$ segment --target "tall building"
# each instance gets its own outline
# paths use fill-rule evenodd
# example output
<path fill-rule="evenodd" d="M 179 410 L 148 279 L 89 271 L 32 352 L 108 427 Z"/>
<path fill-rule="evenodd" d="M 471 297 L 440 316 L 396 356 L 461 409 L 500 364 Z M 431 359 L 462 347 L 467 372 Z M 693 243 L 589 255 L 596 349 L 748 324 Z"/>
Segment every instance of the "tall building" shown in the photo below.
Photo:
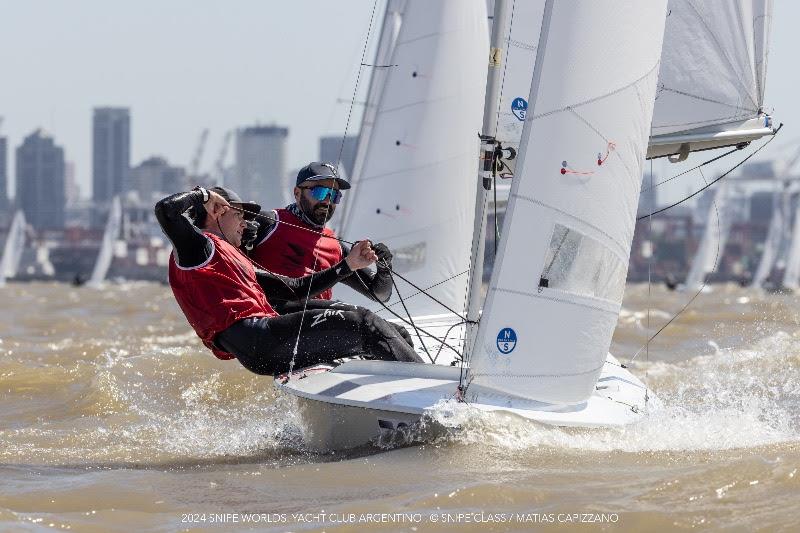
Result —
<path fill-rule="evenodd" d="M 93 193 L 92 197 L 96 204 L 104 204 L 110 201 L 114 196 L 123 192 L 125 186 L 130 164 L 130 114 L 128 108 L 119 108 L 106 107 L 94 109 L 93 120 Z"/>
<path fill-rule="evenodd" d="M 188 189 L 187 177 L 183 168 L 170 166 L 167 160 L 158 156 L 149 158 L 130 170 L 128 184 L 126 188 L 129 191 L 136 191 L 140 199 L 144 201 L 157 200 L 167 195 L 183 191 Z"/>
<path fill-rule="evenodd" d="M 274 126 L 255 126 L 238 129 L 236 136 L 236 166 L 235 171 L 226 185 L 232 188 L 246 201 L 256 201 L 266 209 L 281 207 L 285 204 L 286 191 L 291 185 L 283 178 L 286 174 L 286 147 L 289 128 Z"/>
<path fill-rule="evenodd" d="M 346 173 L 347 177 L 352 177 L 353 169 L 359 137 L 357 135 L 348 137 L 336 136 L 326 136 L 320 138 L 319 149 L 319 160 L 336 164 L 339 160 L 341 152 L 341 166 Z"/>
<path fill-rule="evenodd" d="M 18 206 L 23 209 L 27 222 L 37 229 L 64 229 L 65 192 L 65 166 L 63 149 L 55 144 L 52 136 L 39 129 L 28 136 L 16 151 L 16 177 Z"/>
<path fill-rule="evenodd" d="M 4 211 L 8 206 L 8 198 L 7 187 L 8 183 L 7 178 L 7 141 L 5 137 L 0 136 L 0 211 Z"/>

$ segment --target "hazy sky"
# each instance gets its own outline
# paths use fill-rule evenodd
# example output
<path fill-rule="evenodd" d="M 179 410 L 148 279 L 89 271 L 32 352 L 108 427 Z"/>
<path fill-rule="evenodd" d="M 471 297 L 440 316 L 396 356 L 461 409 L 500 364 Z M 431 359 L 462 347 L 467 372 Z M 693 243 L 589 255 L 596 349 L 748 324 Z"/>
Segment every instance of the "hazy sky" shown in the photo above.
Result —
<path fill-rule="evenodd" d="M 123 106 L 132 108 L 132 165 L 152 155 L 164 155 L 174 164 L 188 166 L 202 129 L 211 129 L 201 169 L 211 169 L 225 132 L 234 127 L 262 122 L 289 126 L 289 168 L 296 168 L 318 156 L 318 136 L 344 132 L 349 105 L 336 100 L 351 99 L 374 0 L 68 0 L 0 0 L 0 116 L 5 118 L 1 132 L 9 138 L 9 176 L 14 179 L 13 152 L 25 136 L 40 126 L 51 132 L 76 166 L 76 174 L 84 196 L 88 195 L 91 178 L 91 124 L 93 106 Z M 775 0 L 775 15 L 765 103 L 787 126 L 770 148 L 785 148 L 800 135 L 800 108 L 795 101 L 800 79 L 797 66 L 799 2 Z M 685 193 L 695 182 L 677 180 L 661 193 L 667 197 Z M 349 131 L 358 132 L 360 109 L 356 109 Z M 385 0 L 379 0 L 373 32 L 377 30 Z M 658 162 L 655 173 L 668 176 L 673 170 Z M 365 89 L 369 72 L 363 72 L 360 86 Z"/>

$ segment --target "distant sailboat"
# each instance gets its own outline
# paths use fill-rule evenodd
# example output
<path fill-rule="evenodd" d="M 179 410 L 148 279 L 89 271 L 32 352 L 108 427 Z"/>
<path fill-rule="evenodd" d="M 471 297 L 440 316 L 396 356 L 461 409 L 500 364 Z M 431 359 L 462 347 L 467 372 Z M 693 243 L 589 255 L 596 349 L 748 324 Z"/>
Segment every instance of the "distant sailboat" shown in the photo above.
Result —
<path fill-rule="evenodd" d="M 782 282 L 783 288 L 793 291 L 800 289 L 800 196 L 796 197 L 797 207 L 794 214 L 794 220 L 790 243 L 787 255 L 786 266 Z"/>
<path fill-rule="evenodd" d="M 14 216 L 7 235 L 3 251 L 2 259 L 0 259 L 0 286 L 5 285 L 7 279 L 15 277 L 18 272 L 25 244 L 26 223 L 23 211 L 19 209 Z"/>
<path fill-rule="evenodd" d="M 114 255 L 114 250 L 116 241 L 119 235 L 122 224 L 122 213 L 121 204 L 119 196 L 115 196 L 112 201 L 100 248 L 91 276 L 87 283 L 90 286 L 97 287 L 101 286 L 106 277 Z"/>
<path fill-rule="evenodd" d="M 707 276 L 715 271 L 721 260 L 728 238 L 732 224 L 732 208 L 728 183 L 721 183 L 714 193 L 714 197 L 708 208 L 705 227 L 700 243 L 694 256 L 684 286 L 684 290 L 696 291 L 703 287 Z"/>
<path fill-rule="evenodd" d="M 762 254 L 751 284 L 755 288 L 763 288 L 770 277 L 774 268 L 782 256 L 782 252 L 787 249 L 788 227 L 789 219 L 788 206 L 789 194 L 784 182 L 775 182 L 776 190 L 773 197 L 773 210 Z"/>

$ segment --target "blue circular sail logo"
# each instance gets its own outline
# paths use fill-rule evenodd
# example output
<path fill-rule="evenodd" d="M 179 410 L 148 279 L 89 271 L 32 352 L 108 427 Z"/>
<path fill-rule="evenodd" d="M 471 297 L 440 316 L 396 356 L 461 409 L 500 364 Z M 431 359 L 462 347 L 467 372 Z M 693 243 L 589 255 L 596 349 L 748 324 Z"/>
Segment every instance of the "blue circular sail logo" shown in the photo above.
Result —
<path fill-rule="evenodd" d="M 504 328 L 497 334 L 497 346 L 499 351 L 504 354 L 509 354 L 514 350 L 517 340 L 516 332 L 511 328 Z"/>
<path fill-rule="evenodd" d="M 512 101 L 511 106 L 511 110 L 514 115 L 517 119 L 521 121 L 525 120 L 526 115 L 528 106 L 528 102 L 522 97 L 517 97 Z"/>

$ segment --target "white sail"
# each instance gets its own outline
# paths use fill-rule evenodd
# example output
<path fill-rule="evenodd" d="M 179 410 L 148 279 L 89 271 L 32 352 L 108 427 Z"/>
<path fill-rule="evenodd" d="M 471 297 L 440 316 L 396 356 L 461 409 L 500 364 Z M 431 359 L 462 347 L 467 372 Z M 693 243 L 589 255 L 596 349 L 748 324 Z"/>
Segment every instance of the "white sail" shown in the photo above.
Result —
<path fill-rule="evenodd" d="M 394 254 L 393 268 L 421 288 L 434 287 L 428 292 L 454 310 L 464 310 L 472 226 L 471 208 L 474 204 L 474 172 L 485 87 L 485 64 L 488 47 L 485 0 L 428 2 L 423 0 L 408 0 L 403 11 L 399 33 L 387 64 L 395 65 L 387 70 L 363 157 L 363 164 L 354 180 L 346 224 L 341 237 L 351 240 L 369 238 L 374 242 L 385 242 Z M 415 316 L 446 313 L 444 308 L 395 277 L 410 313 Z M 381 306 L 344 286 L 334 290 L 337 298 L 379 310 Z M 403 313 L 399 305 L 394 308 Z"/>
<path fill-rule="evenodd" d="M 122 213 L 121 204 L 119 196 L 115 196 L 112 201 L 107 222 L 105 228 L 99 253 L 93 268 L 91 276 L 88 282 L 89 285 L 97 286 L 101 284 L 105 278 L 110 267 L 114 254 L 114 248 L 116 240 L 120 232 L 122 220 Z"/>
<path fill-rule="evenodd" d="M 602 370 L 620 309 L 653 108 L 667 3 L 612 0 L 585 2 L 548 0 L 545 8 L 517 174 L 513 182 L 498 257 L 470 361 L 470 379 L 475 383 L 521 397 L 554 403 L 578 403 L 588 399 Z"/>
<path fill-rule="evenodd" d="M 350 184 L 356 186 L 363 170 L 371 139 L 379 104 L 387 78 L 393 67 L 391 63 L 395 47 L 402 23 L 406 0 L 387 0 L 385 9 L 382 26 L 373 62 L 371 69 L 372 73 L 362 116 L 357 148 L 352 171 L 353 175 L 349 177 Z M 340 213 L 331 220 L 332 226 L 336 228 L 339 233 L 346 233 L 350 224 L 351 204 L 345 200 Z M 351 193 L 359 189 L 356 187 Z"/>
<path fill-rule="evenodd" d="M 788 198 L 786 190 L 777 190 L 774 195 L 773 206 L 773 211 L 764 247 L 758 266 L 751 283 L 751 287 L 761 288 L 769 277 L 779 258 L 786 239 L 787 225 L 788 208 L 787 203 Z M 781 187 L 782 183 L 777 183 L 776 186 Z"/>
<path fill-rule="evenodd" d="M 17 275 L 25 244 L 26 221 L 22 210 L 18 210 L 13 217 L 4 246 L 3 251 L 2 259 L 0 259 L 0 285 L 4 285 L 6 280 Z"/>
<path fill-rule="evenodd" d="M 506 20 L 504 26 L 507 30 L 505 66 L 501 77 L 500 96 L 497 106 L 497 130 L 495 135 L 504 147 L 510 146 L 518 150 L 527 111 L 532 75 L 535 62 L 541 24 L 545 4 L 544 0 L 514 1 L 506 11 Z M 502 177 L 507 172 L 501 172 Z"/>
<path fill-rule="evenodd" d="M 771 120 L 762 112 L 772 14 L 772 0 L 738 0 L 724 1 L 670 0 L 664 38 L 662 59 L 648 157 L 679 154 L 684 158 L 689 151 L 736 145 L 773 133 Z"/>
<path fill-rule="evenodd" d="M 732 222 L 732 208 L 727 185 L 724 181 L 718 187 L 708 210 L 704 232 L 694 257 L 684 285 L 687 290 L 699 290 L 705 280 L 706 276 L 714 271 L 719 264 L 727 242 Z"/>
<path fill-rule="evenodd" d="M 782 283 L 783 287 L 794 290 L 800 289 L 800 196 L 796 198 L 797 206 L 795 210 L 791 241 L 787 255 L 785 269 Z"/>

